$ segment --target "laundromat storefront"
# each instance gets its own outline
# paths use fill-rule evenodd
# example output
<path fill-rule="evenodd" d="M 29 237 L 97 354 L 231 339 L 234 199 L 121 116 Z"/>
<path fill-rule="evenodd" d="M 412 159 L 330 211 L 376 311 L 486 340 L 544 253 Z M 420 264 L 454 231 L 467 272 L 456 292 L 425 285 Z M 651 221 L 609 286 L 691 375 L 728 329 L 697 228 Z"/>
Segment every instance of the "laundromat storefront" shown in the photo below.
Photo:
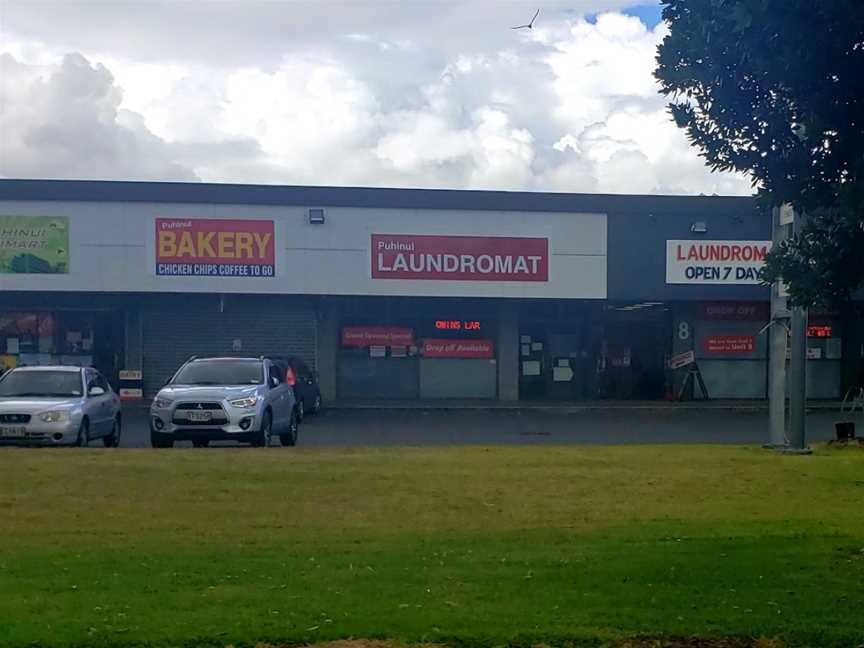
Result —
<path fill-rule="evenodd" d="M 337 355 L 337 397 L 341 399 L 380 399 L 403 400 L 426 399 L 493 399 L 497 398 L 498 352 L 496 343 L 497 329 L 492 307 L 450 300 L 430 304 L 417 301 L 369 299 L 355 301 L 341 319 L 339 330 L 339 347 Z"/>

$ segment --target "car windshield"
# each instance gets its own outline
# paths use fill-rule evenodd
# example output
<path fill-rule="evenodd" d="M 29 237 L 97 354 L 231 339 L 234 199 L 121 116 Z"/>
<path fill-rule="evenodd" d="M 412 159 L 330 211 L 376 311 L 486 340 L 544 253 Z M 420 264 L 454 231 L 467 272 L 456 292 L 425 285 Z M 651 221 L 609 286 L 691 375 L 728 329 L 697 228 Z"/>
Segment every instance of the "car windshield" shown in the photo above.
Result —
<path fill-rule="evenodd" d="M 261 361 L 243 360 L 210 360 L 192 362 L 183 367 L 172 380 L 172 384 L 195 385 L 242 385 L 261 384 L 263 380 L 263 370 Z"/>
<path fill-rule="evenodd" d="M 70 371 L 16 371 L 12 370 L 0 382 L 0 397 L 82 397 L 82 381 L 79 373 Z"/>

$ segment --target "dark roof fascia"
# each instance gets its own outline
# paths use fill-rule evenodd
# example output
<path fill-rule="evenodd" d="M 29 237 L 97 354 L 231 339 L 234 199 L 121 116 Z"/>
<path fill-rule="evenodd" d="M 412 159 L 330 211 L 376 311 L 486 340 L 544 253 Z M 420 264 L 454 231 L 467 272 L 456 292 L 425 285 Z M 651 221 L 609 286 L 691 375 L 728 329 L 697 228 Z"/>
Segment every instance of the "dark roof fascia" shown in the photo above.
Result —
<path fill-rule="evenodd" d="M 0 201 L 37 201 L 212 204 L 321 207 L 520 211 L 572 213 L 612 213 L 624 215 L 694 215 L 698 213 L 757 213 L 753 197 L 719 196 L 685 196 L 555 193 L 463 190 L 221 184 L 205 183 L 71 180 L 46 180 L 0 179 Z"/>

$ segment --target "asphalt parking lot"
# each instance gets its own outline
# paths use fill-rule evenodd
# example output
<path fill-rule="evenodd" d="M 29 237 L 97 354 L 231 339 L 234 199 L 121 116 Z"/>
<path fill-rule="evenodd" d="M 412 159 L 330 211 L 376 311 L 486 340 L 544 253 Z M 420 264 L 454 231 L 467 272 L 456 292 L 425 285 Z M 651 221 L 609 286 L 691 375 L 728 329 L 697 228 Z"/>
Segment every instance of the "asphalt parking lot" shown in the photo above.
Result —
<path fill-rule="evenodd" d="M 655 444 L 688 443 L 762 444 L 767 438 L 768 417 L 765 412 L 753 412 L 682 410 L 617 410 L 580 412 L 547 410 L 412 410 L 332 409 L 307 418 L 300 428 L 298 447 L 378 447 L 402 445 L 434 446 L 520 444 Z M 126 410 L 121 448 L 147 448 L 150 444 L 146 410 L 141 407 Z M 815 411 L 808 414 L 808 437 L 811 442 L 826 441 L 833 437 L 835 421 L 840 420 L 839 412 Z M 864 429 L 864 417 L 858 415 L 858 430 Z M 232 446 L 230 442 L 219 442 L 213 446 Z M 191 443 L 178 443 L 177 447 L 191 447 Z"/>

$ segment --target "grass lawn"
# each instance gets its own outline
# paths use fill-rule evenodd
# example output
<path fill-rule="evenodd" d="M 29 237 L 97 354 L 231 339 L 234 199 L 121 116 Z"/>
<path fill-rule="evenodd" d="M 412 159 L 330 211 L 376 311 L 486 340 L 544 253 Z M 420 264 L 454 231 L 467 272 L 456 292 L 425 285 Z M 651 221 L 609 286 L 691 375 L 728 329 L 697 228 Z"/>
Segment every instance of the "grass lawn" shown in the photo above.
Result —
<path fill-rule="evenodd" d="M 0 646 L 201 645 L 316 642 L 353 637 L 480 645 L 613 641 L 636 636 L 771 637 L 792 645 L 855 646 L 864 642 L 864 452 L 822 450 L 809 457 L 778 456 L 752 447 L 545 447 L 353 450 L 223 449 L 184 451 L 0 450 Z"/>

